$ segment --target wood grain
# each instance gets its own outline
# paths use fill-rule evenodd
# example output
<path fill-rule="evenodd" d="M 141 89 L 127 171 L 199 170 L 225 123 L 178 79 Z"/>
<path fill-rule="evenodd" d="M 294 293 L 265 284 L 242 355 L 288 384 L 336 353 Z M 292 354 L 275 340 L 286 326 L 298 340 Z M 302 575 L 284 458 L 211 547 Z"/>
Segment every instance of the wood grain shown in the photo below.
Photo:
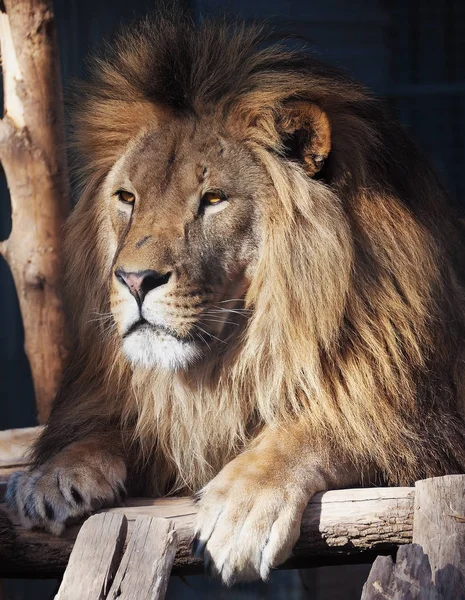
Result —
<path fill-rule="evenodd" d="M 0 468 L 6 468 L 23 467 L 29 464 L 28 454 L 33 444 L 39 436 L 44 427 L 30 427 L 28 428 L 13 429 L 0 431 Z"/>
<path fill-rule="evenodd" d="M 58 593 L 54 600 L 102 600 L 106 598 L 113 580 L 122 556 L 127 533 L 127 521 L 123 514 L 107 513 L 92 516 L 84 523 L 77 537 Z"/>
<path fill-rule="evenodd" d="M 415 509 L 414 518 L 413 541 L 421 546 L 429 559 L 433 579 L 440 597 L 448 599 L 465 600 L 465 475 L 450 475 L 444 477 L 432 478 L 420 481 L 416 483 Z"/>
<path fill-rule="evenodd" d="M 135 521 L 130 540 L 107 597 L 110 600 L 164 600 L 172 567 L 175 558 L 177 543 L 177 538 L 173 522 L 166 519 L 143 516 L 138 516 Z"/>

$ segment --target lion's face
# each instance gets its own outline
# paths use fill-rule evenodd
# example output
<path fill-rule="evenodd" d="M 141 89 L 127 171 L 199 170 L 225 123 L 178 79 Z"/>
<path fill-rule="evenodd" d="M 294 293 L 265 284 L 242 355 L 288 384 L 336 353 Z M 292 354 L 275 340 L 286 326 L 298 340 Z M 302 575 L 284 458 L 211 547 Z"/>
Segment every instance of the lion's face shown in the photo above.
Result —
<path fill-rule="evenodd" d="M 111 308 L 122 343 L 123 351 L 132 363 L 151 367 L 156 365 L 171 369 L 183 368 L 213 352 L 218 352 L 244 321 L 243 299 L 257 254 L 259 239 L 260 198 L 265 196 L 269 185 L 264 171 L 246 148 L 207 122 L 185 121 L 172 122 L 156 131 L 147 131 L 130 145 L 106 179 L 105 193 L 110 214 L 114 253 L 111 277 Z"/>

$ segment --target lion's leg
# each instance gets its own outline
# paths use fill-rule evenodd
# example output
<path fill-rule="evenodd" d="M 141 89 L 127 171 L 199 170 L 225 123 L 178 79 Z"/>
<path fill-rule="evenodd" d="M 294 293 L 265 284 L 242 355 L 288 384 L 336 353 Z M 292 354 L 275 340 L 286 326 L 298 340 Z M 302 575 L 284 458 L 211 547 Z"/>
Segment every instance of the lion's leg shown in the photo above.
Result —
<path fill-rule="evenodd" d="M 117 435 L 101 434 L 94 433 L 64 448 L 52 458 L 28 472 L 18 472 L 13 474 L 9 481 L 6 498 L 9 506 L 19 514 L 22 525 L 29 528 L 34 527 L 44 528 L 55 534 L 59 534 L 63 529 L 68 518 L 87 514 L 103 503 L 116 502 L 124 489 L 126 474 L 126 466 Z"/>
<path fill-rule="evenodd" d="M 271 569 L 285 560 L 290 554 L 299 534 L 302 515 L 307 503 L 315 493 L 329 489 L 357 484 L 361 478 L 352 467 L 341 463 L 325 466 L 322 459 L 311 450 L 312 444 L 304 429 L 297 426 L 290 430 L 267 430 L 253 446 L 226 465 L 218 475 L 200 491 L 194 549 L 229 586 L 236 582 L 268 577 Z"/>

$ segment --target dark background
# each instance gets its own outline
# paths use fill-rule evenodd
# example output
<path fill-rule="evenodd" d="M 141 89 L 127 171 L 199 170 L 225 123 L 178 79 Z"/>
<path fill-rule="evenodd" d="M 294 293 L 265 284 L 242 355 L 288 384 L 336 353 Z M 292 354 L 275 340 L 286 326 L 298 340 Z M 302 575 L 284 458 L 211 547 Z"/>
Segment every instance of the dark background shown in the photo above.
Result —
<path fill-rule="evenodd" d="M 460 213 L 465 217 L 465 0 L 321 0 L 180 0 L 194 16 L 211 11 L 223 11 L 249 19 L 264 18 L 275 24 L 277 29 L 285 34 L 293 33 L 302 38 L 321 58 L 344 69 L 383 96 L 434 164 Z M 72 79 L 85 76 L 85 57 L 121 24 L 155 9 L 157 0 L 54 0 L 61 57 L 61 68 L 65 89 Z M 8 268 L 0 256 L 0 429 L 21 427 L 35 424 L 35 408 L 30 374 L 23 348 L 23 333 L 16 295 Z M 359 591 L 350 592 L 351 581 L 356 581 L 355 571 L 326 570 L 310 571 L 306 578 L 313 591 L 304 592 L 298 574 L 278 574 L 271 586 L 260 585 L 231 592 L 222 592 L 196 579 L 191 590 L 184 584 L 172 591 L 172 598 L 311 598 L 328 600 L 358 598 Z M 8 237 L 11 224 L 9 200 L 2 173 L 0 173 L 0 240 Z M 10 592 L 14 598 L 39 598 L 39 587 L 17 585 Z M 339 597 L 322 580 L 341 584 L 345 591 Z"/>

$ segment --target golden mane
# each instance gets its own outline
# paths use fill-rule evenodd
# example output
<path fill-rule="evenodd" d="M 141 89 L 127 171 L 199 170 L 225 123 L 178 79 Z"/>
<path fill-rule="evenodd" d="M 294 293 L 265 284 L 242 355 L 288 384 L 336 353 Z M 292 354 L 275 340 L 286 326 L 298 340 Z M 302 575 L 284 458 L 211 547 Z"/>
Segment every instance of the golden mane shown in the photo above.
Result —
<path fill-rule="evenodd" d="M 198 489 L 254 438 L 264 424 L 281 427 L 298 418 L 308 423 L 308 436 L 329 461 L 343 454 L 363 469 L 375 467 L 392 483 L 408 484 L 417 478 L 465 470 L 464 424 L 460 414 L 464 407 L 464 297 L 458 258 L 458 236 L 447 212 L 444 193 L 429 167 L 400 126 L 388 114 L 383 105 L 360 86 L 304 53 L 266 45 L 267 35 L 262 29 L 206 22 L 196 27 L 187 20 L 152 19 L 123 33 L 112 51 L 96 62 L 93 81 L 86 87 L 75 126 L 84 184 L 80 200 L 68 224 L 66 239 L 66 299 L 73 322 L 76 350 L 67 376 L 87 399 L 86 410 L 72 404 L 66 381 L 53 411 L 64 411 L 54 436 L 52 431 L 36 450 L 41 462 L 73 439 L 73 431 L 92 430 L 100 419 L 111 414 L 142 463 L 153 453 L 163 458 L 163 469 L 158 461 L 156 493 L 172 489 Z M 105 228 L 96 199 L 107 172 L 144 125 L 182 113 L 215 114 L 246 145 L 271 176 L 276 193 L 263 216 L 264 245 L 245 302 L 252 312 L 244 332 L 213 363 L 185 374 L 130 369 L 119 353 L 119 343 L 111 328 L 94 316 L 109 314 L 108 284 L 109 262 Z M 331 125 L 332 149 L 320 180 L 310 178 L 300 164 L 286 159 L 283 139 L 275 124 L 286 101 L 309 100 L 325 111 Z M 104 405 L 95 390 L 103 379 L 108 397 Z M 123 432 L 134 427 L 131 439 Z"/>

